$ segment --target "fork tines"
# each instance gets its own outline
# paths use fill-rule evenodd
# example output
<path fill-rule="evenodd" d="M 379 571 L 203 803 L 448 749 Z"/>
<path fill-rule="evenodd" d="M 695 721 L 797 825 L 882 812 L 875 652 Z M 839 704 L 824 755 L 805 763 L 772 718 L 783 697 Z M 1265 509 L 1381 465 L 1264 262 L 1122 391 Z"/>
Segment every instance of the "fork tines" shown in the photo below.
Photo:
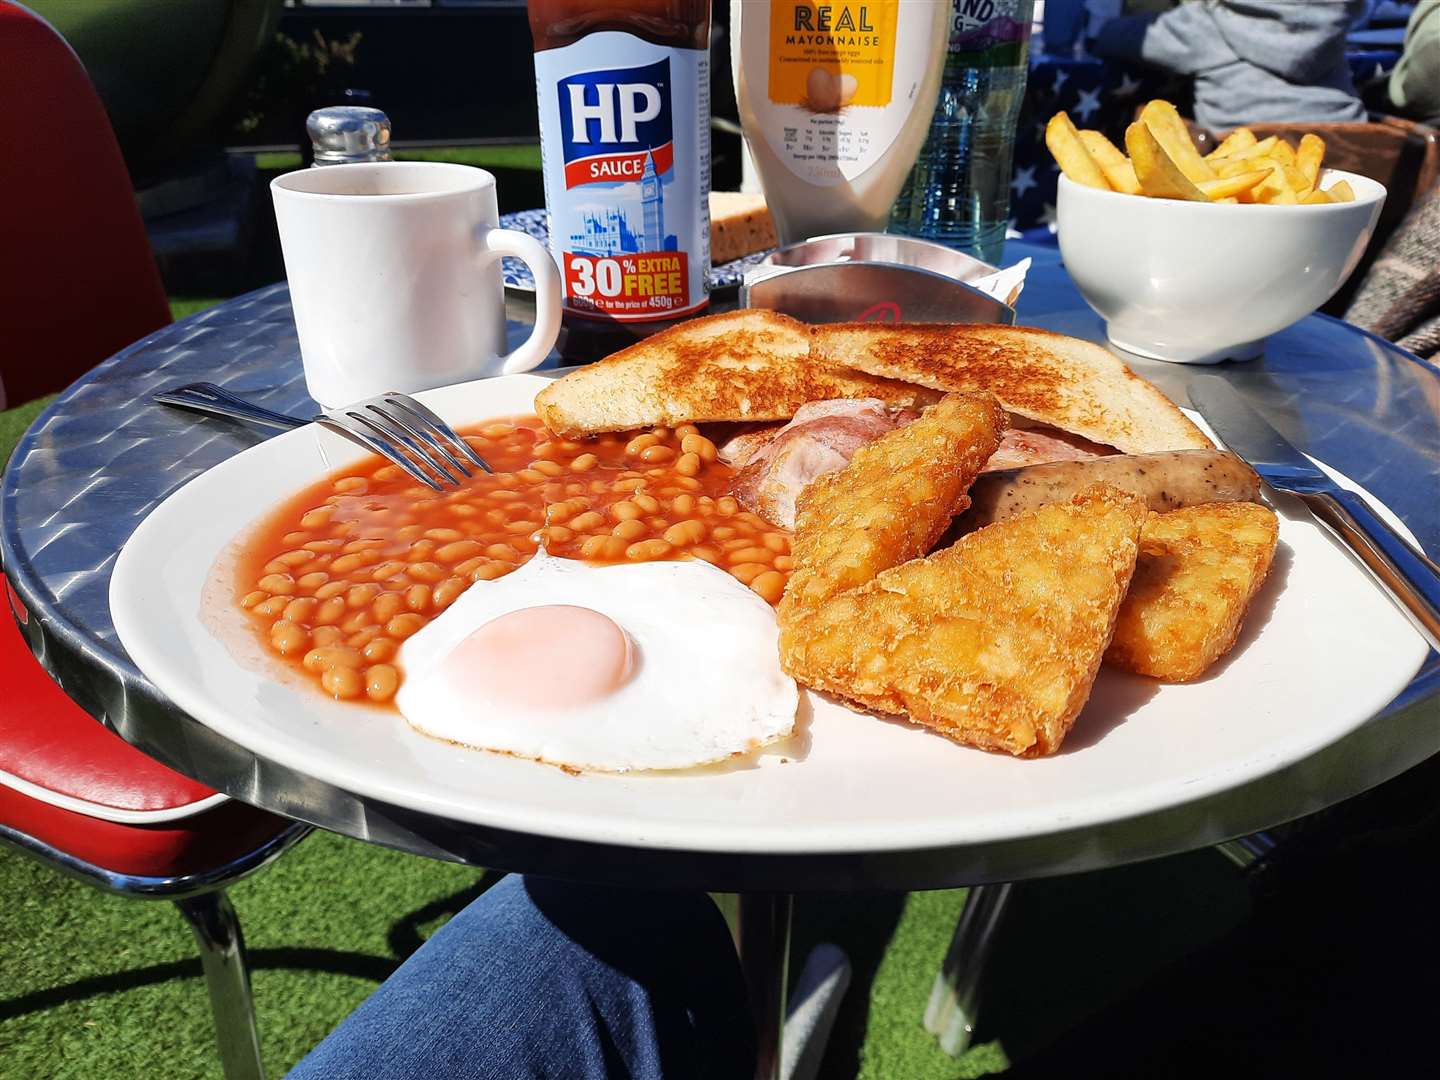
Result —
<path fill-rule="evenodd" d="M 358 442 L 402 468 L 415 479 L 438 491 L 449 485 L 458 486 L 473 473 L 466 462 L 493 473 L 489 464 L 439 416 L 415 399 L 397 392 L 388 392 L 340 409 L 327 410 L 316 422 Z"/>

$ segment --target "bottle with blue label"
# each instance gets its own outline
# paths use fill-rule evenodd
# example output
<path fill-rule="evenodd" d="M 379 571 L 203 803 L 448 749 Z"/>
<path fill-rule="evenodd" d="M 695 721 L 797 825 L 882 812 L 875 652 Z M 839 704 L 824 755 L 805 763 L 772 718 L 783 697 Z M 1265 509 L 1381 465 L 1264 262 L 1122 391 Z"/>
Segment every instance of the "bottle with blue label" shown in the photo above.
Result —
<path fill-rule="evenodd" d="M 552 255 L 561 271 L 567 312 L 625 323 L 669 319 L 700 311 L 707 305 L 706 278 L 709 265 L 709 0 L 530 0 L 528 10 L 534 43 L 543 168 Z"/>

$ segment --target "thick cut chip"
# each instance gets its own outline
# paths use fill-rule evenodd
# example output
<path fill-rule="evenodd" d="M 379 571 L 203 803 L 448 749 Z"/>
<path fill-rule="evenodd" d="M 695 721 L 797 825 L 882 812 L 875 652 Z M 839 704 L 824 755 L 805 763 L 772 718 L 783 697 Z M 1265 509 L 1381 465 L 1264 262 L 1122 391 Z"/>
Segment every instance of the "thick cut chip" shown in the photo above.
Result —
<path fill-rule="evenodd" d="M 998 446 L 1007 422 L 1003 409 L 991 393 L 949 394 L 914 420 L 859 449 L 844 469 L 817 478 L 798 496 L 793 557 L 796 564 L 779 609 L 782 623 L 790 610 L 819 603 L 836 593 L 868 582 L 880 571 L 925 554 L 947 529 L 952 517 L 969 506 L 965 492 Z"/>
<path fill-rule="evenodd" d="M 1325 190 L 1333 202 L 1345 202 L 1354 201 L 1355 195 L 1353 188 L 1347 180 L 1341 180 Z"/>
<path fill-rule="evenodd" d="M 1273 135 L 1226 155 L 1226 163 L 1230 163 L 1255 158 L 1270 157 L 1282 140 Z"/>
<path fill-rule="evenodd" d="M 1065 112 L 1061 112 L 1054 115 L 1047 124 L 1045 134 L 1046 144 L 1065 176 L 1075 182 L 1109 191 L 1110 186 L 1099 166 L 1081 141 L 1073 123 Z"/>
<path fill-rule="evenodd" d="M 1157 98 L 1147 103 L 1140 112 L 1139 122 L 1145 124 L 1183 175 L 1192 182 L 1215 178 L 1215 173 L 1196 148 L 1185 124 L 1174 104 Z"/>
<path fill-rule="evenodd" d="M 1285 139 L 1278 138 L 1275 144 L 1268 153 L 1268 156 L 1275 158 L 1287 165 L 1294 165 L 1296 161 L 1296 152 Z"/>
<path fill-rule="evenodd" d="M 1221 178 L 1232 178 L 1258 171 L 1268 173 L 1273 167 L 1283 167 L 1283 163 L 1270 157 L 1263 156 L 1254 158 L 1232 159 L 1226 159 L 1217 163 L 1216 168 L 1217 176 Z"/>
<path fill-rule="evenodd" d="M 1079 139 L 1102 171 L 1109 184 L 1114 190 L 1129 194 L 1140 194 L 1140 187 L 1130 160 L 1100 132 L 1092 130 L 1080 130 L 1078 134 Z"/>
<path fill-rule="evenodd" d="M 1208 202 L 1208 198 L 1178 167 L 1143 121 L 1136 121 L 1126 129 L 1126 143 L 1138 181 L 1144 194 L 1164 198 Z"/>
<path fill-rule="evenodd" d="M 904 714 L 960 743 L 1029 757 L 1055 753 L 1088 697 L 1136 562 L 1144 505 L 1117 489 L 1097 484 L 1065 504 L 1053 504 L 969 534 L 943 552 L 884 571 L 871 582 L 781 622 L 781 667 L 801 682 L 886 714 Z"/>
<path fill-rule="evenodd" d="M 1218 159 L 1226 157 L 1239 151 L 1255 145 L 1258 141 L 1252 130 L 1244 126 L 1237 128 L 1224 138 L 1216 148 L 1205 156 L 1205 160 L 1212 165 Z"/>
<path fill-rule="evenodd" d="M 1129 593 L 1121 608 L 1114 636 L 1105 658 L 1111 665 L 1170 682 L 1185 682 L 1197 678 L 1234 646 L 1251 600 L 1265 580 L 1277 546 L 1278 528 L 1274 512 L 1256 503 L 1211 503 L 1149 517 L 1141 535 L 1141 552 Z"/>
<path fill-rule="evenodd" d="M 1306 133 L 1301 137 L 1296 157 L 1296 166 L 1308 181 L 1308 188 L 1313 189 L 1317 183 L 1326 147 L 1324 139 L 1312 133 Z"/>
<path fill-rule="evenodd" d="M 1269 171 L 1262 169 L 1241 174 L 1237 176 L 1204 181 L 1197 184 L 1200 190 L 1213 200 L 1218 201 L 1247 191 L 1266 180 L 1270 175 Z"/>
<path fill-rule="evenodd" d="M 1252 203 L 1294 203 L 1298 201 L 1298 196 L 1291 186 L 1286 166 L 1266 160 L 1268 172 L 1265 178 L 1259 183 L 1239 193 L 1237 197 L 1243 202 Z"/>

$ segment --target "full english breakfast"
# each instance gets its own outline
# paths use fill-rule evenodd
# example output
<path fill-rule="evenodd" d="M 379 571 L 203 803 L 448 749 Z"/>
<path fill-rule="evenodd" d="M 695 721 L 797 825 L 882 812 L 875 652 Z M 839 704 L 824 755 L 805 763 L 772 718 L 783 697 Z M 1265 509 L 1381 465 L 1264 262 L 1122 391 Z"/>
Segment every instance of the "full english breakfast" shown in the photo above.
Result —
<path fill-rule="evenodd" d="M 495 468 L 450 493 L 431 492 L 378 458 L 297 494 L 245 539 L 236 597 L 269 647 L 335 698 L 395 705 L 413 727 L 444 740 L 586 770 L 685 768 L 759 748 L 792 731 L 798 684 L 870 712 L 904 717 L 962 744 L 1028 757 L 1055 753 L 1083 707 L 1102 663 L 1169 682 L 1195 680 L 1233 647 L 1277 546 L 1276 516 L 1259 502 L 1259 480 L 1245 463 L 1218 448 L 1165 396 L 1100 346 L 1040 330 L 990 325 L 809 325 L 770 311 L 744 310 L 689 320 L 556 380 L 535 395 L 535 416 L 489 419 L 461 433 Z"/>

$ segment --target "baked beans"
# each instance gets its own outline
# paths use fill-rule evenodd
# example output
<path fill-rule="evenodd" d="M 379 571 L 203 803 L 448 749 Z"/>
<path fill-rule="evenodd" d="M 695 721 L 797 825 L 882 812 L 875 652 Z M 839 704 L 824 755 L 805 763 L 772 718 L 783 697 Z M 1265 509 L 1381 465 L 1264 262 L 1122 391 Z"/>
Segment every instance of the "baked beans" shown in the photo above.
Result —
<path fill-rule="evenodd" d="M 773 605 L 779 602 L 793 565 L 789 535 L 747 511 L 728 493 L 734 471 L 718 461 L 716 445 L 693 425 L 605 435 L 582 441 L 559 440 L 533 416 L 491 421 L 466 429 L 464 436 L 495 468 L 494 474 L 476 474 L 459 490 L 436 494 L 377 456 L 293 497 L 266 521 L 243 556 L 235 602 L 252 617 L 262 641 L 338 700 L 390 701 L 405 677 L 395 663 L 400 643 L 449 606 L 472 582 L 499 579 L 530 559 L 543 541 L 550 554 L 603 564 L 695 558 L 724 569 Z"/>

